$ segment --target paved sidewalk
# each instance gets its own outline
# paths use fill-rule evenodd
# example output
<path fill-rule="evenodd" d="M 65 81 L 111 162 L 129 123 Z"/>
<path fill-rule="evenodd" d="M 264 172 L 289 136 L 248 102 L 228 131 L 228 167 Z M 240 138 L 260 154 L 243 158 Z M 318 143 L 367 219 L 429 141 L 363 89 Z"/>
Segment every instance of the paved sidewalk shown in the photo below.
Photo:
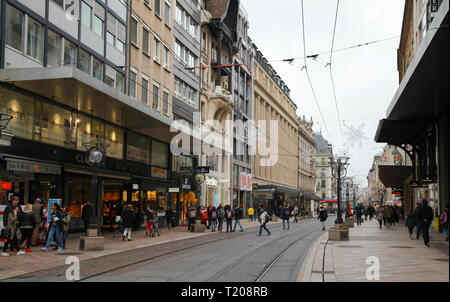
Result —
<path fill-rule="evenodd" d="M 435 232 L 432 226 L 430 230 L 431 248 L 426 248 L 422 240 L 410 240 L 408 230 L 403 223 L 397 224 L 390 229 L 379 229 L 378 221 L 372 220 L 351 228 L 348 241 L 328 241 L 328 231 L 321 236 L 309 251 L 301 268 L 297 281 L 302 282 L 373 282 L 366 279 L 366 271 L 372 263 L 366 264 L 366 259 L 371 256 L 378 257 L 380 266 L 380 277 L 379 282 L 449 282 L 449 244 L 444 239 L 443 235 Z"/>
<path fill-rule="evenodd" d="M 161 236 L 157 237 L 145 237 L 145 231 L 137 231 L 132 233 L 132 241 L 123 241 L 120 233 L 115 239 L 110 232 L 106 231 L 103 235 L 105 239 L 104 251 L 93 251 L 91 252 L 79 251 L 79 235 L 75 234 L 67 241 L 65 251 L 60 253 L 53 251 L 51 247 L 48 253 L 41 250 L 41 246 L 32 247 L 32 252 L 19 256 L 11 252 L 9 257 L 0 257 L 0 280 L 49 268 L 65 265 L 66 258 L 71 255 L 77 256 L 81 261 L 97 257 L 124 252 L 131 250 L 160 244 L 168 242 L 208 235 L 212 232 L 209 230 L 203 233 L 192 233 L 187 231 L 187 226 L 172 228 L 171 230 L 165 229 L 161 229 Z M 241 223 L 245 231 L 248 227 L 258 227 L 260 223 L 256 221 L 250 222 L 247 219 L 242 219 Z M 279 220 L 276 222 L 271 222 L 268 224 L 274 224 L 282 222 Z M 238 225 L 235 232 L 239 232 L 239 226 Z M 226 230 L 226 223 L 223 228 Z M 252 230 L 256 232 L 256 228 Z"/>

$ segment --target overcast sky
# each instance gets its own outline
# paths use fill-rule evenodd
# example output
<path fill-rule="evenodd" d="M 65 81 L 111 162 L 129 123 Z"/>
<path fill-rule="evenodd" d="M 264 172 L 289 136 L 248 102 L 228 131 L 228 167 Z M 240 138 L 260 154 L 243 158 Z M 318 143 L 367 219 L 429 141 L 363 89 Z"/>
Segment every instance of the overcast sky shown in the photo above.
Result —
<path fill-rule="evenodd" d="M 291 99 L 298 105 L 297 115 L 313 118 L 315 132 L 321 131 L 324 136 L 333 146 L 335 154 L 347 149 L 351 158 L 348 176 L 355 175 L 357 180 L 363 187 L 367 185 L 366 176 L 371 166 L 374 155 L 381 152 L 384 145 L 375 143 L 374 138 L 379 120 L 386 117 L 386 111 L 398 87 L 398 76 L 396 59 L 399 38 L 389 40 L 366 46 L 335 52 L 332 59 L 332 68 L 341 120 L 357 129 L 364 124 L 363 135 L 368 139 L 363 139 L 361 148 L 355 139 L 353 148 L 348 142 L 348 129 L 342 125 L 343 136 L 341 133 L 333 93 L 329 68 L 324 66 L 330 61 L 329 53 L 319 56 L 317 61 L 307 59 L 307 64 L 312 83 L 329 132 L 325 128 L 305 72 L 300 70 L 305 61 L 301 58 L 291 65 L 285 62 L 272 62 L 271 64 L 291 90 Z M 301 0 L 241 0 L 249 16 L 250 25 L 249 34 L 254 43 L 269 61 L 303 57 L 301 6 Z M 403 17 L 404 0 L 340 0 L 334 47 L 335 50 L 363 43 L 399 36 Z M 307 55 L 330 52 L 337 0 L 304 0 L 306 51 Z"/>

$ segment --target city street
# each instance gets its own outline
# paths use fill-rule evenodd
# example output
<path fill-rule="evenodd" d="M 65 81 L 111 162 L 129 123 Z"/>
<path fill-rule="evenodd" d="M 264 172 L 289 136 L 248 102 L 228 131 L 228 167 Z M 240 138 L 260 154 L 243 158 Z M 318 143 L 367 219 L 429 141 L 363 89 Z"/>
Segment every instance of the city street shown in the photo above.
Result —
<path fill-rule="evenodd" d="M 202 241 L 194 244 L 192 239 L 154 245 L 146 248 L 136 249 L 84 261 L 80 262 L 81 281 L 117 281 L 134 282 L 138 281 L 147 282 L 151 281 L 170 282 L 188 282 L 202 281 L 211 282 L 218 281 L 222 282 L 283 281 L 296 281 L 305 257 L 312 244 L 324 233 L 317 219 L 306 219 L 300 221 L 296 224 L 291 222 L 291 230 L 284 230 L 280 222 L 269 225 L 272 235 L 268 237 L 264 230 L 262 236 L 257 236 L 258 227 L 246 228 L 244 232 L 239 232 L 239 226 L 234 234 L 219 233 L 211 234 L 200 237 Z M 44 282 L 65 281 L 65 269 L 69 266 L 62 266 L 24 275 L 2 281 L 27 281 Z M 328 221 L 328 226 L 334 225 L 334 215 Z"/>

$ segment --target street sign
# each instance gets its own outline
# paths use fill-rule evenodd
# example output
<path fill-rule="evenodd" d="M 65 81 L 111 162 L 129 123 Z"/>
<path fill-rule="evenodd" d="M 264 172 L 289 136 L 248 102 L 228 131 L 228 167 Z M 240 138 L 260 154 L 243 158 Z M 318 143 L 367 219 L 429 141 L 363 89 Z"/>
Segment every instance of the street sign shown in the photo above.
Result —
<path fill-rule="evenodd" d="M 209 174 L 209 166 L 199 166 L 198 169 L 198 173 L 201 174 Z"/>
<path fill-rule="evenodd" d="M 415 180 L 412 180 L 410 183 L 410 187 L 414 187 L 412 188 L 416 187 L 419 187 L 419 182 Z"/>
<path fill-rule="evenodd" d="M 168 191 L 170 193 L 178 193 L 179 192 L 179 188 L 169 188 Z"/>
<path fill-rule="evenodd" d="M 192 170 L 190 167 L 181 167 L 180 169 L 180 173 L 183 174 L 190 174 Z"/>

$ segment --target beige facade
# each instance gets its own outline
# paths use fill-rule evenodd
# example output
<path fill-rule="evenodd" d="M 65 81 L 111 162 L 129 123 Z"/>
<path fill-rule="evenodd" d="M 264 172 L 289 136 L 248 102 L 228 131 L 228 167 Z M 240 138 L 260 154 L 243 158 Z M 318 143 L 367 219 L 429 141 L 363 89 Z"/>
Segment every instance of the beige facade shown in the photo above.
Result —
<path fill-rule="evenodd" d="M 367 178 L 368 182 L 369 200 L 373 202 L 374 201 L 381 201 L 381 198 L 386 201 L 385 196 L 386 194 L 380 193 L 380 190 L 384 189 L 384 187 L 379 178 L 379 174 L 378 167 L 380 165 L 381 161 L 381 154 L 374 156 L 372 167 L 370 170 Z"/>
<path fill-rule="evenodd" d="M 147 1 L 139 0 L 131 2 L 132 7 L 132 11 L 129 15 L 129 33 L 128 37 L 129 43 L 129 66 L 127 82 L 127 87 L 128 95 L 164 115 L 173 118 L 172 109 L 172 99 L 174 88 L 174 77 L 172 72 L 174 40 L 173 35 L 173 18 L 175 11 L 174 0 L 159 0 Z"/>
<path fill-rule="evenodd" d="M 315 193 L 315 167 L 314 156 L 316 145 L 314 138 L 314 133 L 312 129 L 313 124 L 312 120 L 307 122 L 304 117 L 302 118 L 299 117 L 299 134 L 298 151 L 299 159 L 298 168 L 299 166 L 298 175 L 298 187 L 301 191 L 305 191 L 309 193 Z"/>
<path fill-rule="evenodd" d="M 299 142 L 298 135 L 298 118 L 296 114 L 296 107 L 290 98 L 263 66 L 256 59 L 254 62 L 254 119 L 256 124 L 261 120 L 266 121 L 266 129 L 270 129 L 270 120 L 274 120 L 278 122 L 278 160 L 276 164 L 272 166 L 263 166 L 259 164 L 263 157 L 259 155 L 259 151 L 257 147 L 253 170 L 255 178 L 253 182 L 261 184 L 285 185 L 293 188 L 297 188 L 298 176 L 298 146 Z M 273 135 L 268 131 L 266 131 L 266 143 L 273 141 Z"/>
<path fill-rule="evenodd" d="M 316 133 L 315 138 L 316 148 L 314 156 L 315 166 L 314 164 L 315 169 L 316 195 L 320 197 L 323 200 L 333 200 L 337 198 L 336 187 L 336 180 L 332 174 L 332 168 L 329 160 L 333 157 L 332 145 L 328 143 L 328 141 L 324 139 L 321 133 Z"/>

